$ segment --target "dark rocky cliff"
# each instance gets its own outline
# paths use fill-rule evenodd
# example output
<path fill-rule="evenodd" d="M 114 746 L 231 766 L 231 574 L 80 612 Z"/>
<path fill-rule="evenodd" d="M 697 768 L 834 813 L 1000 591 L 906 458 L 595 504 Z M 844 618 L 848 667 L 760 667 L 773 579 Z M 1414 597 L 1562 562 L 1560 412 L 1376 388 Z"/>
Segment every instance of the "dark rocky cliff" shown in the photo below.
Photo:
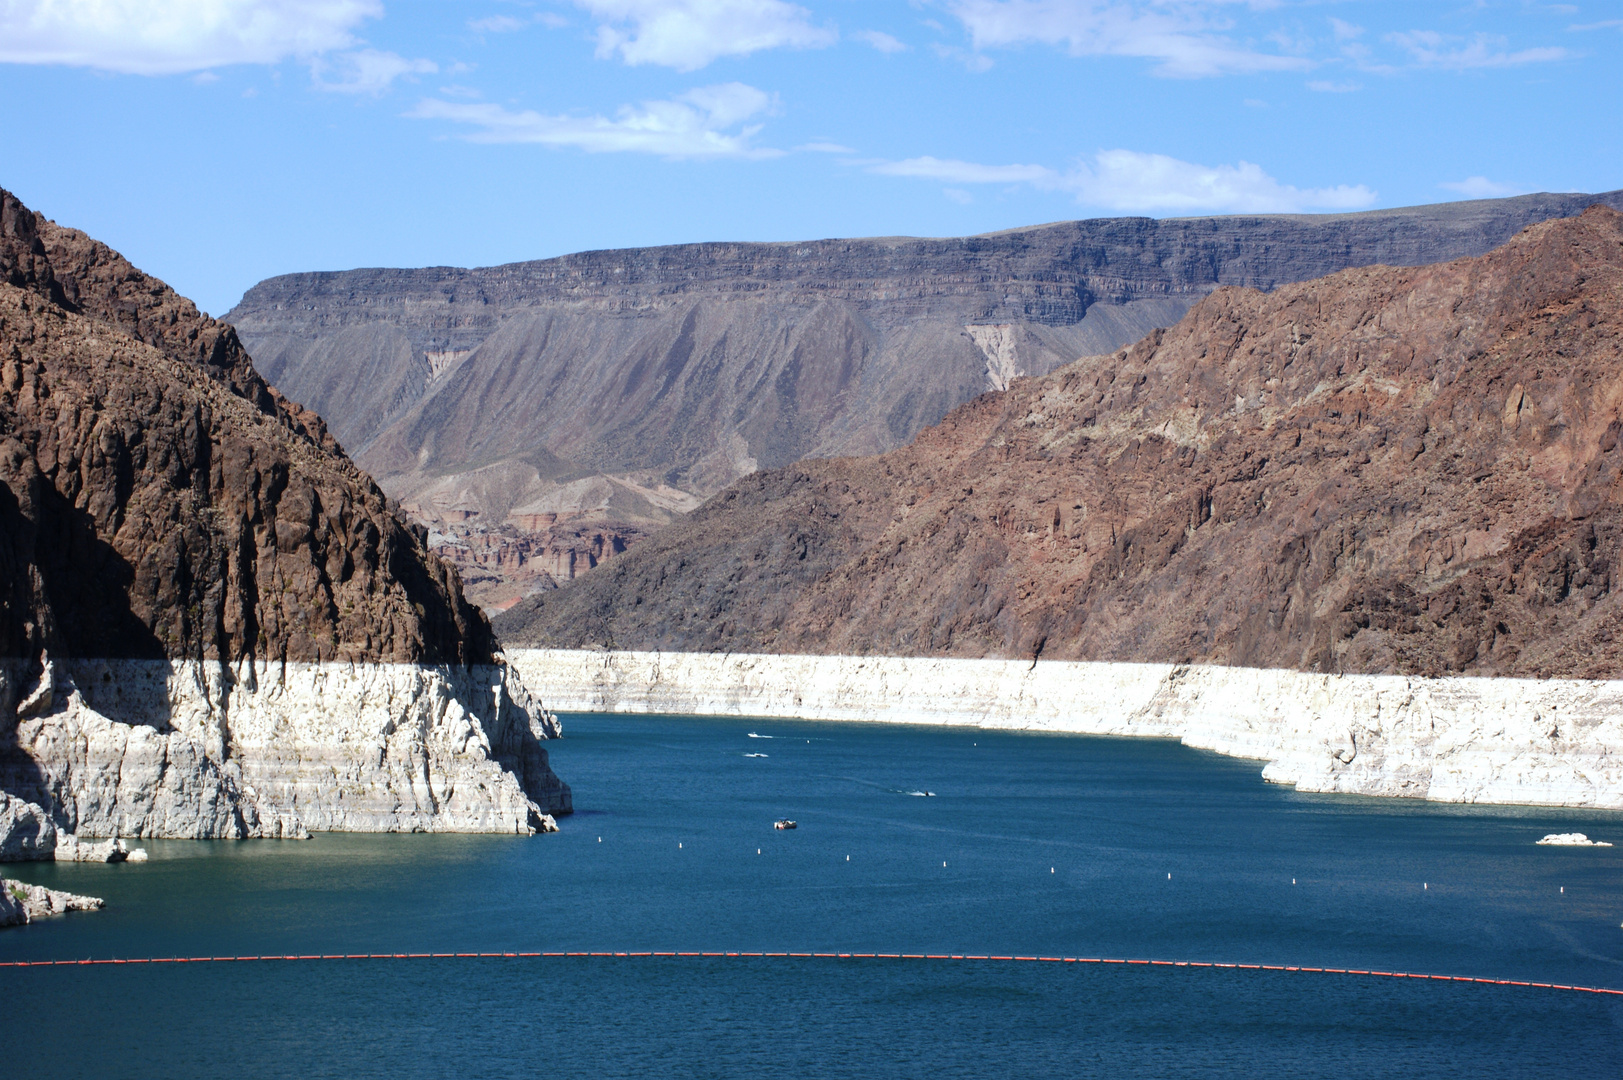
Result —
<path fill-rule="evenodd" d="M 541 741 L 559 728 L 500 657 L 486 617 L 464 599 L 456 572 L 438 559 L 334 441 L 317 415 L 287 400 L 259 377 L 234 332 L 82 233 L 56 226 L 0 190 L 0 797 L 0 857 L 51 858 L 58 832 L 92 836 L 289 837 L 316 831 L 474 831 L 522 834 L 555 829 L 550 812 L 569 812 L 570 790 L 552 773 Z"/>
<path fill-rule="evenodd" d="M 1367 267 L 1265 292 L 1225 287 L 1202 301 L 1176 326 L 1113 354 L 1091 357 L 968 403 L 905 448 L 882 456 L 809 462 L 751 476 L 570 588 L 519 604 L 496 622 L 509 645 L 1199 662 L 1330 671 L 1616 677 L 1623 664 L 1623 607 L 1618 594 L 1623 527 L 1623 214 L 1598 206 L 1579 217 L 1532 226 L 1489 255 L 1421 268 Z"/>
<path fill-rule="evenodd" d="M 390 509 L 382 492 L 345 457 L 316 414 L 288 401 L 261 379 L 231 327 L 199 314 L 192 304 L 85 234 L 56 226 L 0 191 L 0 656 L 209 659 L 371 660 L 461 664 L 490 662 L 495 644 L 485 618 L 463 599 L 455 573 L 427 551 L 422 539 Z"/>
<path fill-rule="evenodd" d="M 529 544 L 517 522 L 547 516 L 561 524 L 659 526 L 753 469 L 780 467 L 805 458 L 877 453 L 903 445 L 953 408 L 1019 374 L 1043 374 L 1080 356 L 1108 352 L 1173 323 L 1212 288 L 1229 285 L 1265 289 L 1363 264 L 1417 265 L 1487 252 L 1531 222 L 1576 213 L 1595 200 L 1623 205 L 1623 192 L 1602 196 L 1541 195 L 1346 215 L 1076 221 L 957 239 L 894 238 L 763 244 L 722 243 L 596 252 L 481 269 L 366 270 L 288 275 L 255 285 L 230 314 L 270 383 L 323 413 L 346 448 L 419 520 L 436 527 L 448 555 L 506 540 Z M 496 589 L 480 602 L 516 600 Z"/>

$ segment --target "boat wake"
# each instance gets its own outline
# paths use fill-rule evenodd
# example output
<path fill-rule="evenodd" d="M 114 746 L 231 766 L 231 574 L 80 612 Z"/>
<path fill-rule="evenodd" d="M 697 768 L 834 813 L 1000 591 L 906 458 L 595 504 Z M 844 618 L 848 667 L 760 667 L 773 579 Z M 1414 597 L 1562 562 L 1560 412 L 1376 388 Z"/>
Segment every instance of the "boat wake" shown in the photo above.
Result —
<path fill-rule="evenodd" d="M 764 753 L 746 753 L 741 756 L 748 758 L 765 758 L 769 756 Z"/>

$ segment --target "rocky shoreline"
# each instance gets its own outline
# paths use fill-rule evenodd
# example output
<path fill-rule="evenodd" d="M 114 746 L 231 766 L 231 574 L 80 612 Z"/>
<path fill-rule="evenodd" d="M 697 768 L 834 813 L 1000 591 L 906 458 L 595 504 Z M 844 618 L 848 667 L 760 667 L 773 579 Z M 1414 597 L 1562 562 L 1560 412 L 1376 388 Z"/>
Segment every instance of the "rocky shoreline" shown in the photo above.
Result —
<path fill-rule="evenodd" d="M 952 725 L 1083 734 L 1175 738 L 1192 747 L 1265 762 L 1262 778 L 1305 791 L 1422 798 L 1433 801 L 1623 809 L 1623 681 L 1323 674 L 1282 670 L 1177 664 L 535 649 L 509 653 L 528 684 L 561 711 L 737 716 Z"/>
<path fill-rule="evenodd" d="M 0 879 L 0 927 L 25 925 L 39 918 L 64 914 L 70 911 L 85 911 L 98 910 L 105 906 L 101 898 L 82 896 L 9 879 Z"/>
<path fill-rule="evenodd" d="M 17 676 L 21 665 L 0 666 L 0 709 L 17 700 L 16 753 L 0 757 L 0 786 L 23 805 L 50 806 L 53 813 L 0 812 L 0 858 L 50 858 L 59 831 L 92 837 L 301 838 L 313 831 L 477 831 L 525 835 L 556 830 L 553 815 L 571 811 L 570 791 L 549 769 L 539 741 L 559 735 L 557 720 L 529 695 L 508 664 L 429 667 L 423 665 L 109 660 L 48 661 L 31 690 Z"/>

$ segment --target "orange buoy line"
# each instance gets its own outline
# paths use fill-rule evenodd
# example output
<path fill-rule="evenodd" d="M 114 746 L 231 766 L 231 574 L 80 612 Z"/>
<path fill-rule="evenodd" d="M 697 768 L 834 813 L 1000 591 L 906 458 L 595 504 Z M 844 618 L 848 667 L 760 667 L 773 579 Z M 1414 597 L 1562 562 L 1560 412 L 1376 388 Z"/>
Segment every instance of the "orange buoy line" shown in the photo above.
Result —
<path fill-rule="evenodd" d="M 900 960 L 1118 965 L 1245 970 L 1390 978 L 1532 988 L 1623 996 L 1623 989 L 1468 976 L 1306 966 L 1167 960 L 1056 956 L 831 952 L 667 951 L 510 951 L 506 952 L 451 952 L 222 956 L 0 961 L 0 968 L 303 961 L 434 959 L 608 958 L 790 958 L 856 960 Z"/>

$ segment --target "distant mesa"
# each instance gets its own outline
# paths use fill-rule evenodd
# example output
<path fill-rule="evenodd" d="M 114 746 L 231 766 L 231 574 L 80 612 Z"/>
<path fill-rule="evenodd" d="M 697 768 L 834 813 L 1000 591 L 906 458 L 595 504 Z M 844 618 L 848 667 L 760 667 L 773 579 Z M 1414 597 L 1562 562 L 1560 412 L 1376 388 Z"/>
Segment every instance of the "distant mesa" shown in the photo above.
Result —
<path fill-rule="evenodd" d="M 1594 201 L 1623 207 L 1623 191 L 1600 195 L 1536 195 L 1354 214 L 1076 221 L 953 239 L 877 238 L 765 244 L 719 243 L 595 252 L 487 268 L 378 269 L 284 275 L 253 286 L 229 315 L 267 381 L 325 416 L 337 439 L 417 521 L 433 530 L 433 548 L 460 568 L 472 600 L 492 611 L 567 584 L 748 474 L 805 460 L 892 451 L 973 398 L 1090 355 L 1108 354 L 1178 320 L 1200 299 L 1221 285 L 1271 289 L 1352 267 L 1379 264 L 1414 266 L 1488 252 L 1534 222 L 1578 213 Z"/>

